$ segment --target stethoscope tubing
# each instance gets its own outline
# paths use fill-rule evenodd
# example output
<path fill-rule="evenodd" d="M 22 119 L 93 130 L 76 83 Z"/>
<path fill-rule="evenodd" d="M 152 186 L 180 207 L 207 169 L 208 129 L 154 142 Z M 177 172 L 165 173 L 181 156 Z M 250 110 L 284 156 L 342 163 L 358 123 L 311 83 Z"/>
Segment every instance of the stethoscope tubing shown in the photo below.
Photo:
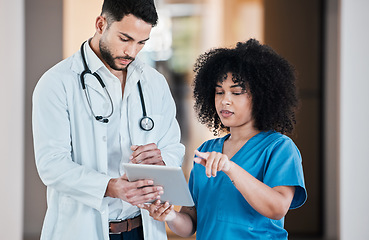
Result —
<path fill-rule="evenodd" d="M 81 53 L 82 60 L 84 67 L 84 71 L 81 73 L 80 78 L 81 85 L 83 90 L 90 109 L 92 114 L 96 120 L 100 122 L 107 123 L 109 122 L 108 118 L 111 117 L 114 111 L 114 107 L 112 99 L 102 79 L 99 74 L 95 72 L 93 73 L 92 73 L 87 64 L 83 47 L 84 45 L 87 41 L 86 41 L 84 42 L 83 42 L 80 49 Z M 106 116 L 97 116 L 94 112 L 91 103 L 88 91 L 85 84 L 85 76 L 86 74 L 90 74 L 94 76 L 98 81 L 104 90 L 109 99 L 111 106 L 111 112 Z M 141 102 L 142 112 L 143 110 L 143 116 L 139 122 L 139 125 L 141 129 L 145 131 L 149 131 L 153 129 L 154 125 L 154 121 L 149 117 L 147 116 L 144 98 L 140 81 L 140 79 L 137 84 L 138 86 L 139 94 Z"/>
<path fill-rule="evenodd" d="M 145 131 L 149 131 L 153 129 L 154 125 L 154 121 L 149 117 L 148 117 L 146 113 L 146 109 L 145 105 L 144 98 L 140 81 L 137 82 L 139 83 L 137 83 L 139 91 L 141 103 L 143 114 L 143 116 L 140 121 L 140 128 Z"/>

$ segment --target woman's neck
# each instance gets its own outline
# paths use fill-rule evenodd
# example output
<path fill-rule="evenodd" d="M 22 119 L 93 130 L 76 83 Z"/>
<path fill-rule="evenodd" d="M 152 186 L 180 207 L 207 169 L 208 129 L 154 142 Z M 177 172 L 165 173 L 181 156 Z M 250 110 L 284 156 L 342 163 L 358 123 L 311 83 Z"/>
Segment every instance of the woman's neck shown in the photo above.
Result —
<path fill-rule="evenodd" d="M 245 128 L 230 128 L 230 136 L 228 139 L 229 141 L 234 142 L 243 142 L 245 143 L 254 136 L 260 132 L 261 131 L 253 127 L 247 127 Z"/>
<path fill-rule="evenodd" d="M 245 145 L 247 141 L 260 132 L 260 131 L 254 128 L 246 129 L 241 130 L 240 128 L 234 129 L 230 128 L 230 137 L 224 142 L 223 149 L 223 153 L 227 155 L 230 160 L 244 145 Z"/>

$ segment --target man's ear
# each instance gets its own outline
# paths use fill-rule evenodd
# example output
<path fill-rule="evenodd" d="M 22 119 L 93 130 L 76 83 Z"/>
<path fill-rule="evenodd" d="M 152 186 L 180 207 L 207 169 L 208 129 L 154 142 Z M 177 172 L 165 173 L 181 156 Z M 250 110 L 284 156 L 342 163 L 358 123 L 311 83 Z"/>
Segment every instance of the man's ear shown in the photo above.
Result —
<path fill-rule="evenodd" d="M 96 19 L 95 26 L 96 32 L 100 34 L 101 35 L 107 26 L 107 22 L 106 18 L 102 16 L 98 16 Z"/>

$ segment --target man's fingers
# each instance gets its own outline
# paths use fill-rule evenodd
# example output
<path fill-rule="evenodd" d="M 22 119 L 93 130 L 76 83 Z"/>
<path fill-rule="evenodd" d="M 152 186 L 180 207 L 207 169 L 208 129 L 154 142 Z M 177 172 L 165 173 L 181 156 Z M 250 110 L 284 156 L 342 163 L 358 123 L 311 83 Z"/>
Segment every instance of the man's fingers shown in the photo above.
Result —
<path fill-rule="evenodd" d="M 128 181 L 128 178 L 126 174 L 122 175 L 124 176 L 121 176 L 122 179 Z"/>
<path fill-rule="evenodd" d="M 153 160 L 162 161 L 161 151 L 159 149 L 155 149 L 153 150 L 152 150 L 140 153 L 140 154 L 135 157 L 130 159 L 132 163 L 139 164 L 143 164 L 144 161 L 149 160 Z"/>
<path fill-rule="evenodd" d="M 137 157 L 140 153 L 153 150 L 156 149 L 157 149 L 157 145 L 155 143 L 152 143 L 144 145 L 136 146 L 138 145 L 133 145 L 131 146 L 131 150 L 135 152 L 132 153 L 132 155 L 133 158 Z"/>
<path fill-rule="evenodd" d="M 156 156 L 149 158 L 145 159 L 138 163 L 139 164 L 155 165 L 165 165 L 165 164 L 162 159 L 161 156 Z"/>
<path fill-rule="evenodd" d="M 160 195 L 161 195 L 164 193 L 163 188 L 159 186 L 160 187 L 154 186 L 156 187 L 147 187 L 130 191 L 126 196 L 127 196 L 127 201 L 133 205 L 136 205 L 146 203 L 155 200 L 160 199 Z"/>
<path fill-rule="evenodd" d="M 154 181 L 150 179 L 142 179 L 144 180 L 139 180 L 132 182 L 131 182 L 134 188 L 141 188 L 147 186 L 152 186 L 154 183 Z"/>
<path fill-rule="evenodd" d="M 137 199 L 141 200 L 141 198 L 139 197 L 145 196 L 144 200 L 149 201 L 156 199 L 156 197 L 157 196 L 163 194 L 163 187 L 161 186 L 156 186 L 152 185 L 154 184 L 153 180 L 147 179 L 143 179 L 145 180 L 139 180 L 132 182 L 128 182 L 123 189 L 128 202 L 132 204 L 135 199 L 136 201 L 136 197 L 138 197 Z M 155 196 L 152 194 L 157 195 Z"/>
<path fill-rule="evenodd" d="M 139 146 L 137 145 L 133 145 L 129 148 L 133 151 L 136 151 L 137 150 Z"/>
<path fill-rule="evenodd" d="M 133 198 L 128 201 L 131 205 L 136 206 L 143 204 L 145 204 L 151 202 L 155 200 L 160 199 L 160 195 L 150 194 L 147 195 Z"/>
<path fill-rule="evenodd" d="M 153 160 L 157 161 L 157 163 L 161 163 L 159 162 L 162 161 L 162 158 L 160 149 L 158 149 L 156 144 L 152 143 L 150 144 L 139 146 L 134 151 L 130 157 L 130 161 L 133 163 L 138 164 L 150 164 L 148 163 L 142 163 L 146 160 L 151 158 L 155 158 Z M 135 145 L 134 144 L 131 148 L 131 149 L 135 149 Z M 162 165 L 165 165 L 163 161 Z"/>

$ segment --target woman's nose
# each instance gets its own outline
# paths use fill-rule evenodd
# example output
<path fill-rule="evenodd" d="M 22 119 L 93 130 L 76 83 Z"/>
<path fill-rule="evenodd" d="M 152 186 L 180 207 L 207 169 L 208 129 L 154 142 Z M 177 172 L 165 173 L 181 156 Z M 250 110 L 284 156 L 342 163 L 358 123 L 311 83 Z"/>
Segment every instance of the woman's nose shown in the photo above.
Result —
<path fill-rule="evenodd" d="M 225 105 L 230 105 L 231 103 L 231 98 L 230 94 L 226 93 L 223 95 L 222 104 Z"/>

